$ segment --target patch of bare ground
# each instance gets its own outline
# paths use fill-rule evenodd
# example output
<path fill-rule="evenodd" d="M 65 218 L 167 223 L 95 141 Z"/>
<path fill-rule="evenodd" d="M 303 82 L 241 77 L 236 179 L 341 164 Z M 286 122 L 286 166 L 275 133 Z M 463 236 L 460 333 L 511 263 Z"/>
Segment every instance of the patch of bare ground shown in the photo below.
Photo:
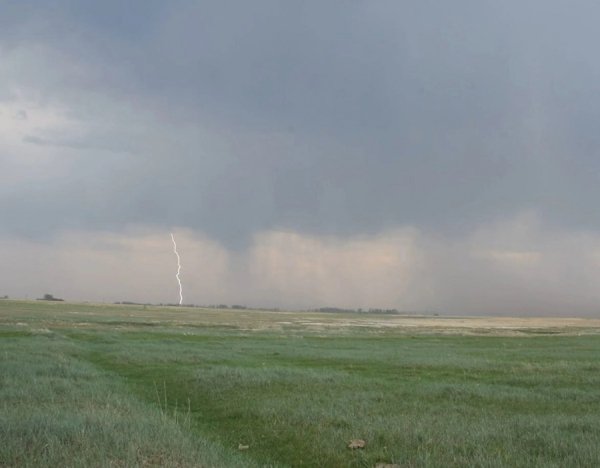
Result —
<path fill-rule="evenodd" d="M 346 318 L 326 321 L 306 320 L 300 321 L 306 328 L 329 329 L 339 327 L 350 328 L 354 327 L 386 330 L 403 330 L 413 333 L 430 333 L 488 335 L 559 334 L 593 334 L 600 333 L 600 319 L 588 318 L 532 317 L 413 317 L 402 316 L 391 317 L 359 317 L 350 319 Z"/>

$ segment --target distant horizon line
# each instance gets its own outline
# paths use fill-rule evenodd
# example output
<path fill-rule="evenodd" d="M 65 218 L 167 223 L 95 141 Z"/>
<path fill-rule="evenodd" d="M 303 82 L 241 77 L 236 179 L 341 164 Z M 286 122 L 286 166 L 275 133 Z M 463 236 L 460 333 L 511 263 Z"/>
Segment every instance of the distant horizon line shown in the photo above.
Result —
<path fill-rule="evenodd" d="M 441 318 L 454 318 L 467 317 L 471 318 L 482 317 L 515 318 L 580 318 L 584 319 L 595 318 L 600 318 L 600 311 L 583 314 L 560 314 L 520 313 L 509 312 L 505 313 L 492 313 L 480 312 L 472 314 L 468 313 L 442 312 L 427 310 L 404 310 L 393 308 L 388 309 L 378 308 L 352 308 L 330 307 L 302 308 L 266 307 L 249 306 L 236 304 L 191 304 L 139 302 L 133 301 L 113 301 L 73 300 L 58 298 L 50 299 L 38 298 L 32 299 L 28 298 L 12 297 L 5 295 L 0 297 L 0 301 L 27 302 L 54 302 L 71 304 L 121 306 L 166 307 L 170 308 L 203 309 L 238 311 L 288 312 L 325 313 L 345 313 L 417 317 L 421 316 Z"/>

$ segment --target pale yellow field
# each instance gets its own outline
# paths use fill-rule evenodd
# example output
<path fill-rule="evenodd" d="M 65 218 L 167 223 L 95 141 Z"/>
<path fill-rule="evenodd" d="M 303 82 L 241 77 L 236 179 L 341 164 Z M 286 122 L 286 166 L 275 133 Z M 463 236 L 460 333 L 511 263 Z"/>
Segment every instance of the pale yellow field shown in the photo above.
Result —
<path fill-rule="evenodd" d="M 243 331 L 267 330 L 292 332 L 301 330 L 328 333 L 344 333 L 359 329 L 382 333 L 388 332 L 416 334 L 442 333 L 447 334 L 490 334 L 505 335 L 528 334 L 600 334 L 600 318 L 550 317 L 459 317 L 416 315 L 397 315 L 346 313 L 325 313 L 294 311 L 279 311 L 212 309 L 185 307 L 150 306 L 52 302 L 43 303 L 35 302 L 2 300 L 0 304 L 0 325 L 18 328 L 33 324 L 40 330 L 64 327 L 96 327 L 105 325 L 115 328 L 144 327 L 173 327 L 192 330 L 198 327 L 227 327 Z"/>

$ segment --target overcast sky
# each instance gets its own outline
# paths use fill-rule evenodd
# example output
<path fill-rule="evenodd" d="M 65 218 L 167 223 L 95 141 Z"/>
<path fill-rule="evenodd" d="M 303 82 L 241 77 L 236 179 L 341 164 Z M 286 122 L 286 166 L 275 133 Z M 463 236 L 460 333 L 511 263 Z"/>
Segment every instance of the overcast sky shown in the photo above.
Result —
<path fill-rule="evenodd" d="M 175 302 L 178 298 L 170 231 L 179 239 L 185 302 L 232 303 L 297 308 L 325 306 L 354 307 L 389 307 L 445 313 L 586 315 L 600 313 L 600 55 L 600 3 L 594 0 L 316 1 L 139 1 L 4 1 L 0 6 L 0 295 L 35 298 L 47 292 L 75 300 Z"/>

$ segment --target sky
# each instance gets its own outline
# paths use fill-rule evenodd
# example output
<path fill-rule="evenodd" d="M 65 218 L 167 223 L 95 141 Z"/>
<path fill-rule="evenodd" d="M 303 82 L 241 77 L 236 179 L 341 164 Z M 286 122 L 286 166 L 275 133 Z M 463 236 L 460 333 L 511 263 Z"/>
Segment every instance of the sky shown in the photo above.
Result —
<path fill-rule="evenodd" d="M 0 296 L 35 298 L 47 293 L 77 301 L 178 302 L 177 265 L 169 234 L 178 240 L 185 303 L 220 303 L 297 309 L 318 307 L 389 308 L 450 314 L 551 315 L 594 315 L 600 312 L 600 112 L 599 2 L 591 0 L 483 0 L 429 1 L 367 0 L 282 2 L 273 0 L 165 1 L 7 0 L 0 5 Z"/>

